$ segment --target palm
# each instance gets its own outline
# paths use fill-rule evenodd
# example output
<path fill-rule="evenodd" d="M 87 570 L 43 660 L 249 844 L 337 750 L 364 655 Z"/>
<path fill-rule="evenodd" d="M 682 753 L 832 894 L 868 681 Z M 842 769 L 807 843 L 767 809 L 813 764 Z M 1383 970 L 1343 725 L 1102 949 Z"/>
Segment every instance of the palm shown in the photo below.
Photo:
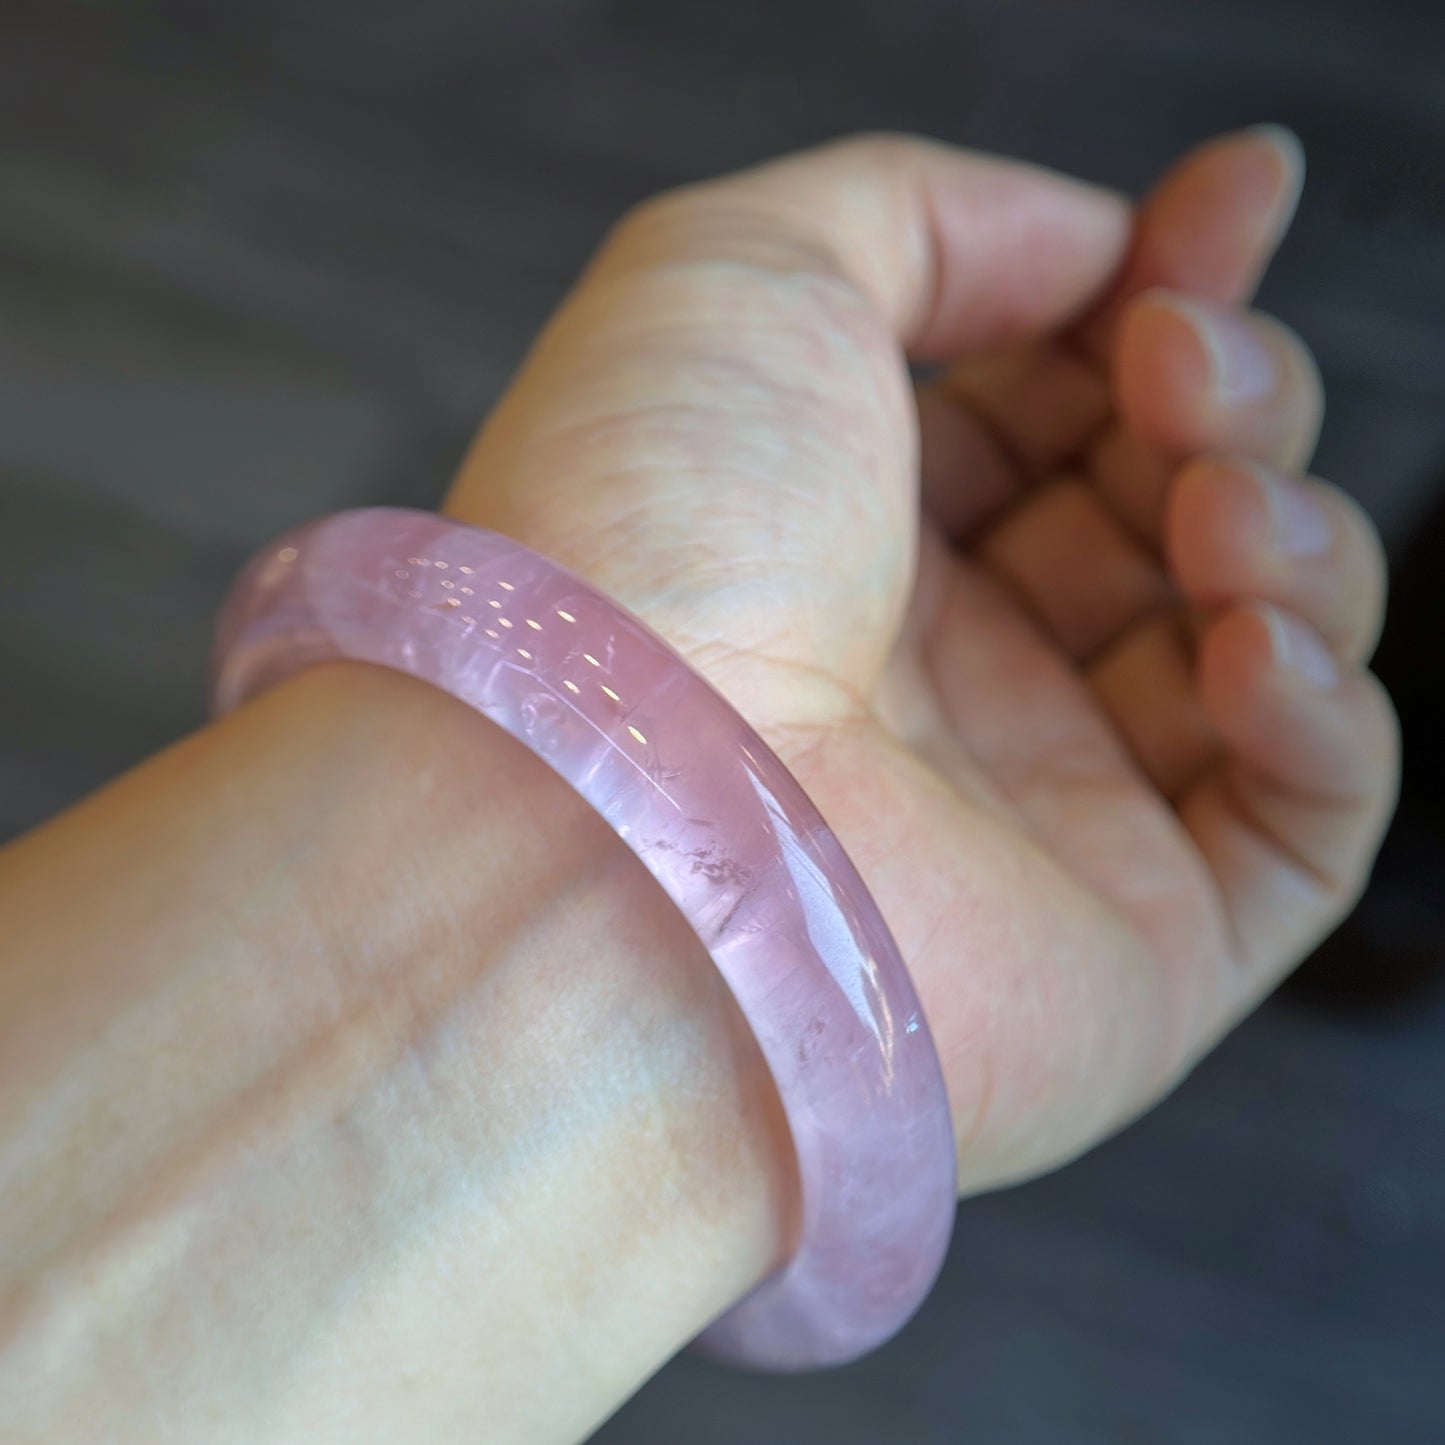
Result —
<path fill-rule="evenodd" d="M 889 730 L 928 771 L 928 782 L 896 759 L 874 772 L 907 794 L 908 845 L 872 860 L 874 874 L 897 868 L 898 916 L 909 917 L 914 970 L 925 988 L 933 974 L 956 980 L 961 970 L 985 982 L 977 992 L 941 982 L 930 1012 L 950 1059 L 956 1118 L 967 1139 L 965 1182 L 986 1183 L 1033 1170 L 1115 1124 L 1136 1106 L 1139 1072 L 1163 1084 L 1191 1026 L 1183 1016 L 1202 1014 L 1205 999 L 1177 996 L 1201 971 L 1233 966 L 1227 912 L 1214 872 L 1157 776 L 1150 777 L 1130 747 L 1130 738 L 1162 714 L 1177 753 L 1204 749 L 1207 735 L 1192 689 L 1173 668 L 1133 677 L 1120 696 L 1111 677 L 1099 688 L 1086 665 L 1043 626 L 985 546 L 955 551 L 937 524 L 924 521 L 922 583 L 876 701 Z M 1152 994 L 1148 1005 L 1098 1013 L 1099 1034 L 1077 1026 L 1095 1017 L 1100 978 L 1119 995 Z M 1025 1100 L 1003 1095 L 1024 1058 L 1041 1059 Z M 1089 1059 L 1113 1053 L 1118 1093 L 1101 1090 Z M 1047 1135 L 1017 1136 L 1020 1113 L 1047 1120 Z M 1143 1012 L 1156 1021 L 1153 1035 L 1131 1034 L 1127 1025 Z M 1010 527 L 1045 526 L 1046 517 L 1020 511 Z M 889 804 L 865 795 L 859 812 L 875 813 Z M 856 782 L 834 804 L 847 810 Z M 1094 1077 L 1088 1093 L 1076 1090 L 1087 1071 Z"/>
<path fill-rule="evenodd" d="M 961 802 L 1017 829 L 1111 905 L 1146 940 L 1164 948 L 1163 935 L 1192 936 L 1207 921 L 1212 942 L 1220 936 L 1218 902 L 1198 850 L 1157 777 L 1149 777 L 1131 751 L 1128 738 L 1153 715 L 1198 707 L 1176 676 L 1140 676 L 1122 699 L 1101 693 L 1085 664 L 1059 644 L 1015 594 L 1012 582 L 976 551 L 953 553 L 936 525 L 924 523 L 937 594 L 912 624 L 918 633 L 899 649 L 877 702 L 893 729 L 949 786 Z"/>
<path fill-rule="evenodd" d="M 910 961 L 945 1061 L 969 1185 L 1056 1163 L 1148 1101 L 1340 906 L 1326 878 L 1335 859 L 1301 863 L 1260 818 L 1241 808 L 1229 739 L 1214 727 L 1222 693 L 1260 670 L 1258 623 L 1238 616 L 1215 625 L 1216 679 L 1202 690 L 1175 578 L 1183 562 L 1162 543 L 1164 496 L 1182 458 L 1210 447 L 1297 465 L 1318 419 L 1310 395 L 1213 414 L 1200 398 L 1198 342 L 1177 314 L 1132 312 L 1133 338 L 1114 338 L 1118 309 L 1147 282 L 1236 302 L 1265 262 L 1279 226 L 1279 177 L 1231 202 L 1217 173 L 1261 167 L 1254 156 L 1206 160 L 1167 183 L 1141 223 L 1131 267 L 1087 323 L 1019 348 L 1006 324 L 982 330 L 996 342 L 914 394 L 892 329 L 858 290 L 809 274 L 796 253 L 743 225 L 739 256 L 712 253 L 748 213 L 692 202 L 663 208 L 604 256 L 481 436 L 449 505 L 565 561 L 647 618 L 709 674 L 784 754 L 853 853 Z M 1062 294 L 1012 304 L 1062 307 L 1085 283 L 1064 236 L 1030 288 Z M 772 198 L 751 182 L 772 208 L 794 204 L 787 176 Z"/>

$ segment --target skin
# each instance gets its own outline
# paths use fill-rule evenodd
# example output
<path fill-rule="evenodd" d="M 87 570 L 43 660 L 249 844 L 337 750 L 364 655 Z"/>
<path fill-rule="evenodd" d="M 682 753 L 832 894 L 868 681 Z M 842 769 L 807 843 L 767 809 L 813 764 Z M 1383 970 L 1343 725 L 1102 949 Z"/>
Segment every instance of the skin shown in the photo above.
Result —
<path fill-rule="evenodd" d="M 1179 162 L 1140 206 L 1057 175 L 901 137 L 855 139 L 649 202 L 617 226 L 484 427 L 446 502 L 451 514 L 515 535 L 588 577 L 651 622 L 736 703 L 798 774 L 859 865 L 908 958 L 946 1065 L 965 1193 L 1064 1163 L 1156 1100 L 1346 912 L 1360 891 L 1395 795 L 1398 747 L 1390 704 L 1365 667 L 1382 615 L 1385 573 L 1373 528 L 1341 491 L 1303 474 L 1323 410 L 1318 375 L 1302 342 L 1247 302 L 1291 215 L 1302 176 L 1297 143 L 1269 128 L 1217 140 Z M 167 752 L 0 857 L 0 1329 L 0 1393 L 25 1440 L 80 1439 L 103 1411 L 119 1439 L 577 1439 L 784 1254 L 794 1203 L 785 1128 L 748 1035 L 703 955 L 628 854 L 563 786 L 460 705 L 401 678 L 343 665 L 316 670 Z"/>

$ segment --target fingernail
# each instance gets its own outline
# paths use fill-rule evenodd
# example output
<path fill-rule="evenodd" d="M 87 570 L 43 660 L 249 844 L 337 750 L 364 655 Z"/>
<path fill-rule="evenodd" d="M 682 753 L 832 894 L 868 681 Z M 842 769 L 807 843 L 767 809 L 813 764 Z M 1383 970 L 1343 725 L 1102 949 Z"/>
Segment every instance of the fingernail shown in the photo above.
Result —
<path fill-rule="evenodd" d="M 1275 201 L 1277 230 L 1280 235 L 1286 230 L 1296 211 L 1305 180 L 1306 162 L 1304 147 L 1297 133 L 1285 126 L 1275 123 L 1262 123 L 1249 128 L 1249 133 L 1272 148 L 1280 162 L 1279 191 Z"/>
<path fill-rule="evenodd" d="M 1272 540 L 1276 548 L 1287 555 L 1297 557 L 1317 556 L 1329 550 L 1333 540 L 1333 528 L 1329 514 L 1310 485 L 1290 476 L 1260 467 L 1255 469 L 1255 477 L 1268 505 L 1273 528 Z"/>
<path fill-rule="evenodd" d="M 1239 404 L 1268 396 L 1274 390 L 1277 374 L 1274 357 L 1259 336 L 1255 327 L 1242 317 L 1226 310 L 1209 308 L 1191 301 L 1187 306 L 1208 356 L 1213 388 L 1219 400 L 1226 404 Z"/>
<path fill-rule="evenodd" d="M 1322 691 L 1330 690 L 1338 684 L 1340 675 L 1335 659 L 1327 646 L 1315 631 L 1297 618 L 1273 608 L 1260 607 L 1259 612 L 1269 627 L 1273 657 L 1279 666 L 1292 672 L 1311 688 Z"/>

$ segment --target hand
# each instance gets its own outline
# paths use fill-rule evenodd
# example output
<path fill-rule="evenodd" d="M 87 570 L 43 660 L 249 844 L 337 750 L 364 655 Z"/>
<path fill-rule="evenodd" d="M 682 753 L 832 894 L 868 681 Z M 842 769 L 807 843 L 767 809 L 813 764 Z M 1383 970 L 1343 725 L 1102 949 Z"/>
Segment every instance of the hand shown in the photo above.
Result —
<path fill-rule="evenodd" d="M 1300 340 L 1244 305 L 1290 217 L 1301 178 L 1297 145 L 1283 133 L 1260 129 L 1214 142 L 1180 162 L 1136 212 L 1112 195 L 1042 171 L 904 138 L 857 139 L 653 200 L 623 221 L 545 334 L 473 449 L 447 505 L 453 514 L 512 534 L 569 565 L 642 615 L 727 693 L 800 775 L 869 882 L 914 974 L 944 1059 L 959 1140 L 962 1189 L 1034 1173 L 1071 1156 L 1154 1100 L 1348 909 L 1361 887 L 1395 794 L 1398 749 L 1390 704 L 1364 666 L 1380 625 L 1384 587 L 1380 544 L 1364 515 L 1341 491 L 1302 475 L 1321 419 L 1320 380 Z M 907 362 L 942 364 L 915 388 Z"/>

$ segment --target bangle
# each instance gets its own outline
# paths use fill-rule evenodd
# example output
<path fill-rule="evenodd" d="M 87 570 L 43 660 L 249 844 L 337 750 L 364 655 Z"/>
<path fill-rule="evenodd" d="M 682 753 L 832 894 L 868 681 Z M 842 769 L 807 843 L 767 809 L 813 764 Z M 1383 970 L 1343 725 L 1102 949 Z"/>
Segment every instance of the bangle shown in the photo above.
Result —
<path fill-rule="evenodd" d="M 911 980 L 876 905 L 836 838 L 785 766 L 720 695 L 641 622 L 568 571 L 507 538 L 426 512 L 373 507 L 303 525 L 264 549 L 239 577 L 221 615 L 215 653 L 213 705 L 221 713 L 310 664 L 346 657 L 401 670 L 451 693 L 516 737 L 570 783 L 633 849 L 695 930 L 738 1001 L 771 1071 L 796 1149 L 801 1197 L 800 1237 L 788 1261 L 703 1333 L 700 1347 L 725 1360 L 782 1370 L 845 1362 L 889 1338 L 909 1318 L 936 1278 L 951 1231 L 956 1193 L 953 1133 L 940 1065 Z"/>

